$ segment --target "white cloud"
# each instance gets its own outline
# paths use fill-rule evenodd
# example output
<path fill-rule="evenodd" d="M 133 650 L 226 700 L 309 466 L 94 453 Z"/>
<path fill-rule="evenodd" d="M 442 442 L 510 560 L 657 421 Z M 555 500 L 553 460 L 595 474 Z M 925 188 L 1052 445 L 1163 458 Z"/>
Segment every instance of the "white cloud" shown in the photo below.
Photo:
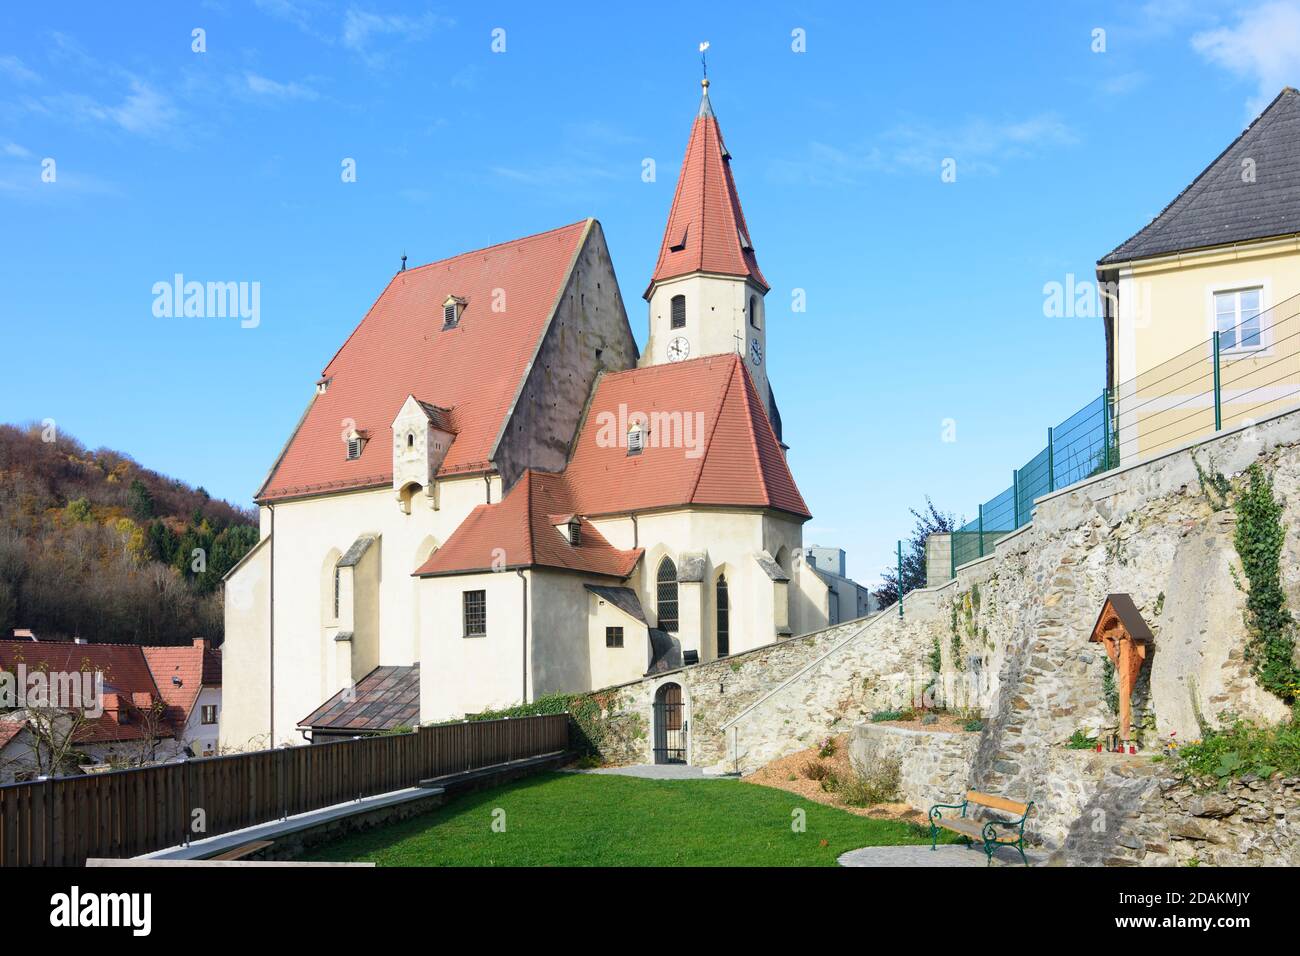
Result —
<path fill-rule="evenodd" d="M 305 85 L 295 82 L 282 83 L 248 71 L 245 75 L 245 80 L 248 91 L 259 96 L 278 99 L 297 99 L 314 100 L 318 98 L 316 91 Z"/>
<path fill-rule="evenodd" d="M 1240 12 L 1236 25 L 1203 31 L 1192 36 L 1191 46 L 1206 59 L 1256 84 L 1256 95 L 1246 104 L 1252 114 L 1260 112 L 1284 86 L 1297 82 L 1300 75 L 1300 3 L 1295 0 L 1274 0 Z"/>
<path fill-rule="evenodd" d="M 435 29 L 452 25 L 453 21 L 428 12 L 418 17 L 390 14 L 379 14 L 361 10 L 355 7 L 349 7 L 344 16 L 341 40 L 344 47 L 359 55 L 374 67 L 383 63 L 383 56 L 373 51 L 373 42 L 380 37 L 396 36 L 407 41 L 424 39 Z"/>
<path fill-rule="evenodd" d="M 0 73 L 10 77 L 20 83 L 35 83 L 41 78 L 24 64 L 18 57 L 10 55 L 0 56 Z"/>
<path fill-rule="evenodd" d="M 1051 112 L 1018 119 L 993 120 L 977 116 L 951 126 L 939 126 L 928 122 L 912 121 L 893 127 L 874 141 L 847 148 L 816 141 L 810 142 L 804 157 L 776 160 L 770 166 L 771 177 L 781 182 L 801 182 L 816 185 L 843 185 L 857 182 L 864 174 L 912 172 L 938 176 L 944 159 L 955 158 L 960 173 L 996 174 L 1002 161 L 1038 154 L 1044 149 L 1075 144 L 1079 140 L 1073 129 Z"/>
<path fill-rule="evenodd" d="M 16 143 L 8 142 L 3 145 L 3 151 L 5 155 L 22 159 L 29 158 L 33 155 L 29 150 Z"/>

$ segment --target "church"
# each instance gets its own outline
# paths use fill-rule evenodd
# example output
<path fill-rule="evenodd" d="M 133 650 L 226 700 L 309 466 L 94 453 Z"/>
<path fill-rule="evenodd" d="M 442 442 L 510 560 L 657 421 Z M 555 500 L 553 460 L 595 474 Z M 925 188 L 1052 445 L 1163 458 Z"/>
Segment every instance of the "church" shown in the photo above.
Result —
<path fill-rule="evenodd" d="M 706 80 L 653 271 L 645 289 L 650 334 L 643 354 L 638 349 L 599 221 L 591 219 L 398 272 L 324 369 L 304 414 L 256 494 L 262 537 L 225 579 L 225 707 L 221 723 L 222 747 L 240 749 L 378 732 L 630 681 L 737 653 L 833 623 L 838 613 L 833 587 L 804 560 L 802 527 L 811 516 L 788 465 L 776 399 L 767 372 L 767 291 Z"/>

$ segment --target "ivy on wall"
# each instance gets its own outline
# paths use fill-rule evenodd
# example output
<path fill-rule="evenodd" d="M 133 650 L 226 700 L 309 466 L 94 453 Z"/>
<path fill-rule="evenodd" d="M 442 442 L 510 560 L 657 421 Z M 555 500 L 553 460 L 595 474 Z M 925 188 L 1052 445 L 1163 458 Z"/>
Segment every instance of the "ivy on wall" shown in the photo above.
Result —
<path fill-rule="evenodd" d="M 1293 703 L 1300 692 L 1300 669 L 1294 664 L 1296 620 L 1286 606 L 1286 597 L 1282 587 L 1280 560 L 1285 538 L 1285 529 L 1281 521 L 1282 507 L 1274 495 L 1272 482 L 1256 462 L 1247 469 L 1245 485 L 1234 498 L 1233 507 L 1238 519 L 1233 540 L 1247 585 L 1234 575 L 1237 584 L 1247 595 L 1245 617 L 1248 634 L 1245 655 L 1259 684 L 1286 702 Z"/>

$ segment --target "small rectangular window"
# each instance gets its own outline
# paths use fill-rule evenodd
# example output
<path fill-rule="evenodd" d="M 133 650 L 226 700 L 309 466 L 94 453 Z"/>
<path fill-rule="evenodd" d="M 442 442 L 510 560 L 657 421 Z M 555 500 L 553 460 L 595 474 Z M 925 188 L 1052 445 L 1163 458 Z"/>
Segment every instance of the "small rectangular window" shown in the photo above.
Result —
<path fill-rule="evenodd" d="M 606 644 L 607 648 L 622 648 L 624 644 L 623 626 L 606 626 Z"/>
<path fill-rule="evenodd" d="M 581 542 L 581 524 L 576 520 L 569 523 L 568 527 L 570 544 L 573 546 L 580 546 Z"/>
<path fill-rule="evenodd" d="M 205 725 L 212 725 L 217 723 L 217 709 L 216 705 L 203 705 L 201 712 L 201 722 Z"/>
<path fill-rule="evenodd" d="M 486 590 L 463 591 L 463 608 L 464 634 L 465 638 L 486 636 Z"/>
<path fill-rule="evenodd" d="M 1262 346 L 1261 311 L 1262 290 L 1257 288 L 1214 293 L 1216 327 L 1221 351 L 1258 349 Z"/>
<path fill-rule="evenodd" d="M 685 296 L 679 295 L 671 298 L 671 328 L 676 329 L 684 328 L 686 324 L 686 305 Z"/>
<path fill-rule="evenodd" d="M 364 442 L 359 436 L 348 437 L 347 444 L 347 460 L 356 460 L 360 458 Z"/>
<path fill-rule="evenodd" d="M 628 432 L 627 441 L 627 454 L 630 456 L 641 455 L 643 448 L 643 431 L 639 428 L 633 428 Z"/>

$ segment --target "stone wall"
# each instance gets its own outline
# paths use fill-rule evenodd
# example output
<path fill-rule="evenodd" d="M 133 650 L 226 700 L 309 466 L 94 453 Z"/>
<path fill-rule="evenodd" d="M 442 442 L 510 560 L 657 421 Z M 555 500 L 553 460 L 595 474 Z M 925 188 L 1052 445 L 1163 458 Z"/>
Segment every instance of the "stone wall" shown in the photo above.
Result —
<path fill-rule="evenodd" d="M 913 807 L 925 811 L 936 803 L 958 803 L 967 789 L 978 733 L 916 730 L 882 724 L 864 723 L 854 728 L 849 742 L 851 763 L 857 774 L 866 775 L 884 761 L 897 760 L 900 765 L 900 798 Z"/>
<path fill-rule="evenodd" d="M 1170 767 L 1147 758 L 1075 753 L 1079 773 L 1074 777 L 1094 785 L 1077 809 L 1077 815 L 1048 862 L 1060 864 L 1122 866 L 1213 865 L 1300 866 L 1300 779 L 1276 777 L 1267 781 L 1249 777 L 1225 783 L 1182 780 L 1170 772 Z"/>

